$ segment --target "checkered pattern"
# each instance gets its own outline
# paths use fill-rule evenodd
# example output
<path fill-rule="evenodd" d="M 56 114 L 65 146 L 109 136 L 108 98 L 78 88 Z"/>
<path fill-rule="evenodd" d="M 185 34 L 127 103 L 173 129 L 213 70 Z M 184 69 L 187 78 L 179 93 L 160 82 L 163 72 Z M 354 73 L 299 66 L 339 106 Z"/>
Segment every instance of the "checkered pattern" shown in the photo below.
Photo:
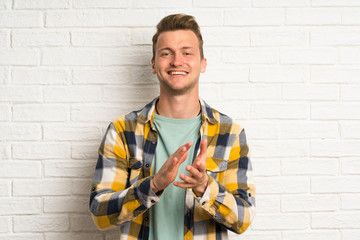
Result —
<path fill-rule="evenodd" d="M 148 239 L 150 219 L 148 209 L 159 201 L 159 197 L 150 190 L 150 179 L 152 175 L 152 163 L 157 142 L 157 133 L 153 125 L 156 98 L 141 110 L 132 112 L 113 121 L 109 126 L 99 149 L 99 156 L 94 176 L 90 201 L 90 209 L 95 223 L 101 230 L 120 225 L 120 239 Z M 252 181 L 252 169 L 249 157 L 249 151 L 244 130 L 227 116 L 220 113 L 201 101 L 202 109 L 202 123 L 195 153 L 199 153 L 199 146 L 201 139 L 208 138 L 206 168 L 209 178 L 208 186 L 202 198 L 197 198 L 189 188 L 186 193 L 184 220 L 184 239 L 227 239 L 227 229 L 239 233 L 243 233 L 251 223 L 255 213 L 255 187 Z"/>

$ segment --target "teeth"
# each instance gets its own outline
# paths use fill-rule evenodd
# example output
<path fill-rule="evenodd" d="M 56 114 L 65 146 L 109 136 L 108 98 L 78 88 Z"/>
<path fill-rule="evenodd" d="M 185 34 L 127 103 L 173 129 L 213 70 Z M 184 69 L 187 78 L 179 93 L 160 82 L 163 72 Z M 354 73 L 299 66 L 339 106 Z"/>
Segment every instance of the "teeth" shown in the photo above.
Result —
<path fill-rule="evenodd" d="M 170 72 L 171 75 L 186 75 L 186 72 Z"/>

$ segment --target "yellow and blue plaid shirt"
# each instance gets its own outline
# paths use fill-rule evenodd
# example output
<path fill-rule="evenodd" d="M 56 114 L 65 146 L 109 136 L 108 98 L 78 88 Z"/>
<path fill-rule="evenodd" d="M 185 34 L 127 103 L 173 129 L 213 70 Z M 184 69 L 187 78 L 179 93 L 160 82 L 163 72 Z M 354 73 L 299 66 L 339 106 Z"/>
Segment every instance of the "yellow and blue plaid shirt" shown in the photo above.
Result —
<path fill-rule="evenodd" d="M 153 124 L 156 98 L 141 110 L 135 111 L 114 120 L 109 126 L 99 148 L 99 156 L 94 175 L 90 200 L 90 210 L 94 221 L 99 229 L 106 229 L 120 225 L 120 239 L 148 239 L 150 222 L 149 208 L 158 202 L 160 198 L 150 189 L 150 181 L 152 174 L 152 163 L 157 143 L 157 133 Z M 202 117 L 199 138 L 195 146 L 195 153 L 199 153 L 199 145 L 202 139 L 207 138 L 207 151 L 206 170 L 209 177 L 208 186 L 202 198 L 196 196 L 191 189 L 187 189 L 186 193 L 184 219 L 184 239 L 214 239 L 219 240 L 227 239 L 227 229 L 242 234 L 250 225 L 255 215 L 255 187 L 252 177 L 252 168 L 249 156 L 249 151 L 244 130 L 227 116 L 213 109 L 201 100 Z"/>

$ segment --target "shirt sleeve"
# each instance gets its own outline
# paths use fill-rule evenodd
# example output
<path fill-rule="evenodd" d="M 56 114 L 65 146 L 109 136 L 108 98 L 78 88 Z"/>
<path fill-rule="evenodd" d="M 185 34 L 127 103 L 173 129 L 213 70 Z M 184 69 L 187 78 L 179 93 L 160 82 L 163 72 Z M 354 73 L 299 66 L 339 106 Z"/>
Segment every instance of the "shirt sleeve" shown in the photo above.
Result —
<path fill-rule="evenodd" d="M 244 129 L 242 129 L 231 148 L 227 169 L 226 169 L 221 177 L 222 178 L 222 184 L 216 179 L 208 175 L 209 179 L 207 188 L 204 194 L 201 198 L 196 198 L 203 209 L 211 215 L 214 220 L 230 230 L 239 234 L 245 232 L 251 223 L 255 215 L 255 186 L 253 182 L 251 162 L 249 156 L 249 148 L 247 144 L 246 137 Z"/>
<path fill-rule="evenodd" d="M 137 179 L 138 175 L 135 171 L 141 171 L 138 165 L 133 170 L 129 165 L 127 158 L 126 142 L 123 132 L 116 129 L 121 129 L 121 123 L 111 123 L 107 130 L 99 148 L 99 155 L 94 175 L 90 200 L 90 211 L 94 221 L 99 229 L 105 229 L 113 227 L 132 220 L 146 211 L 146 210 L 159 201 L 159 197 L 151 190 L 150 183 L 150 177 Z M 134 178 L 132 182 L 130 178 Z"/>

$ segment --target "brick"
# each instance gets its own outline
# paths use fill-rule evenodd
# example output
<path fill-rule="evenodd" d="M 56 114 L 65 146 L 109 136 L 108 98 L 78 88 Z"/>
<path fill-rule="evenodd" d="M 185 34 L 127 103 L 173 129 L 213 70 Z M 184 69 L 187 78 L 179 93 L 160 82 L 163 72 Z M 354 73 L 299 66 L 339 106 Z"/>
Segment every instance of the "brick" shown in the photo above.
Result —
<path fill-rule="evenodd" d="M 40 87 L 34 86 L 12 86 L 6 85 L 8 86 L 0 86 L 0 101 L 5 102 L 27 102 L 25 103 L 34 102 L 41 102 L 42 100 L 42 90 Z"/>
<path fill-rule="evenodd" d="M 10 154 L 11 150 L 10 150 L 11 148 L 10 143 L 9 145 L 5 144 L 0 144 L 0 160 L 3 160 L 10 159 L 11 153 Z"/>
<path fill-rule="evenodd" d="M 76 11 L 70 10 L 72 11 L 48 11 L 46 14 L 45 26 L 48 27 L 100 27 L 104 26 L 103 20 L 104 16 L 102 11 L 96 10 L 84 10 Z"/>
<path fill-rule="evenodd" d="M 139 0 L 137 1 L 133 1 L 131 5 L 132 5 L 132 8 L 142 9 L 143 8 L 147 9 L 150 8 L 155 8 L 153 9 L 162 8 L 179 8 L 179 4 L 173 1 L 159 0 L 149 1 L 143 0 Z M 181 7 L 184 8 L 191 8 L 192 6 L 192 1 L 190 0 L 185 0 L 181 2 Z"/>
<path fill-rule="evenodd" d="M 295 104 L 297 103 L 291 104 L 287 103 L 275 104 L 270 104 L 264 103 L 266 104 L 252 104 L 251 107 L 251 117 L 254 119 L 307 119 L 308 115 L 308 107 L 303 104 Z"/>
<path fill-rule="evenodd" d="M 279 56 L 278 51 L 273 49 L 243 49 L 245 50 L 237 49 L 224 49 L 222 52 L 222 58 L 225 63 L 246 64 L 274 64 L 278 62 Z"/>
<path fill-rule="evenodd" d="M 335 176 L 333 177 L 312 177 L 311 180 L 311 192 L 314 193 L 356 193 L 360 191 L 360 183 L 359 185 L 360 178 L 357 176 Z"/>
<path fill-rule="evenodd" d="M 41 213 L 42 209 L 41 198 L 26 198 L 10 197 L 12 198 L 6 197 L 8 198 L 0 198 L 0 204 L 1 206 L 5 206 L 7 207 L 0 208 L 0 214 L 2 215 L 6 215 L 27 214 L 37 214 Z"/>
<path fill-rule="evenodd" d="M 86 70 L 82 69 L 76 70 L 73 71 L 73 84 L 84 84 L 88 85 L 93 84 L 102 84 L 104 85 L 109 84 L 113 85 L 120 84 L 125 84 L 130 82 L 130 73 L 129 68 L 121 67 L 117 68 L 119 69 L 112 69 L 112 68 L 104 70 L 96 70 L 90 69 Z"/>
<path fill-rule="evenodd" d="M 285 30 L 270 29 L 272 30 L 261 31 L 257 31 L 251 32 L 250 36 L 251 46 L 267 46 L 271 47 L 276 46 L 306 46 L 308 42 L 308 33 L 304 31 L 300 30 Z"/>
<path fill-rule="evenodd" d="M 34 215 L 32 216 L 17 216 L 13 218 L 14 224 L 14 232 L 57 232 L 68 231 L 69 227 L 69 223 L 68 216 L 64 215 Z"/>
<path fill-rule="evenodd" d="M 86 49 L 88 50 L 80 49 L 62 49 L 56 48 L 58 49 L 49 49 L 43 50 L 43 54 L 42 63 L 44 65 L 58 65 L 62 66 L 65 65 L 80 66 L 84 66 L 97 65 L 99 60 L 98 54 L 96 50 L 92 50 Z"/>
<path fill-rule="evenodd" d="M 107 31 L 109 30 L 105 31 L 86 31 L 72 32 L 71 35 L 71 39 L 72 45 L 84 47 L 84 46 L 95 47 L 101 46 L 105 47 L 128 46 L 130 45 L 130 32 L 131 31 L 127 30 Z"/>
<path fill-rule="evenodd" d="M 203 73 L 200 77 L 200 81 L 203 83 L 248 83 L 249 79 L 249 69 L 245 67 L 241 67 L 235 64 L 225 64 L 227 65 L 219 66 L 213 66 L 209 68 L 207 68 L 205 73 Z M 201 83 L 200 86 L 202 85 Z"/>
<path fill-rule="evenodd" d="M 279 86 L 271 86 L 264 84 L 239 84 L 235 85 L 225 85 L 223 88 L 222 95 L 223 93 L 223 98 L 227 100 L 237 100 L 235 99 L 242 100 L 277 100 L 281 99 L 281 87 Z M 217 91 L 219 91 L 218 88 Z"/>
<path fill-rule="evenodd" d="M 224 6 L 224 4 L 218 1 L 214 0 L 194 0 L 193 3 L 195 7 L 203 7 L 207 8 L 211 7 L 216 8 L 223 8 Z M 251 1 L 249 0 L 240 1 L 232 0 L 231 0 L 226 2 L 226 7 L 230 8 L 231 7 L 251 7 Z"/>
<path fill-rule="evenodd" d="M 343 64 L 360 64 L 360 47 L 342 47 L 344 48 L 340 48 L 340 63 Z"/>
<path fill-rule="evenodd" d="M 11 113 L 9 105 L 0 105 L 0 121 L 6 121 L 10 119 Z"/>
<path fill-rule="evenodd" d="M 300 121 L 294 120 L 296 121 L 282 121 L 278 128 L 279 130 L 279 137 L 282 139 L 286 139 L 290 138 L 295 139 L 311 139 L 334 138 L 338 137 L 338 133 L 339 129 L 337 122 L 325 121 L 309 121 L 311 120 Z"/>
<path fill-rule="evenodd" d="M 130 78 L 124 80 L 128 80 L 131 84 L 144 84 L 148 86 L 151 85 L 156 85 L 158 84 L 158 80 L 156 75 L 151 73 L 151 69 L 150 65 L 149 67 L 142 66 L 144 67 L 137 67 L 135 66 L 130 68 Z"/>
<path fill-rule="evenodd" d="M 73 231 L 83 231 L 81 232 L 88 231 L 96 231 L 97 229 L 95 225 L 92 220 L 91 216 L 87 215 L 75 215 L 70 217 L 70 223 L 72 232 Z"/>
<path fill-rule="evenodd" d="M 360 235 L 360 230 L 344 229 L 340 232 L 342 233 L 342 237 L 344 237 L 341 239 L 348 240 L 358 240 L 358 238 Z"/>
<path fill-rule="evenodd" d="M 159 91 L 158 87 L 115 87 L 113 86 L 109 87 L 105 86 L 104 89 L 103 98 L 105 102 L 129 102 L 127 101 L 136 102 L 143 101 L 144 95 L 148 97 L 146 98 L 152 99 L 158 96 L 159 95 Z"/>
<path fill-rule="evenodd" d="M 341 158 L 340 160 L 341 166 L 341 170 L 342 174 L 360 174 L 360 165 L 359 161 L 357 157 L 351 157 L 347 158 Z"/>
<path fill-rule="evenodd" d="M 339 199 L 337 195 L 320 195 L 297 195 L 296 196 L 290 195 L 286 196 L 282 196 L 281 203 L 281 212 L 311 212 L 330 211 L 334 211 L 338 209 L 339 203 Z"/>
<path fill-rule="evenodd" d="M 310 47 L 312 48 L 297 48 L 281 49 L 280 52 L 280 62 L 283 64 L 335 64 L 337 61 L 337 50 L 334 48 L 326 48 L 324 47 L 320 48 L 316 48 Z"/>
<path fill-rule="evenodd" d="M 296 214 L 285 213 L 281 214 L 259 214 L 256 218 L 252 225 L 252 229 L 257 230 L 302 230 L 308 228 L 310 221 L 308 215 L 304 214 Z"/>
<path fill-rule="evenodd" d="M 256 198 L 256 212 L 260 214 L 269 213 L 277 214 L 280 210 L 280 196 L 272 195 L 257 195 Z"/>
<path fill-rule="evenodd" d="M 337 230 L 317 230 L 311 229 L 311 231 L 284 231 L 283 234 L 283 238 L 289 240 L 325 240 L 323 239 L 330 240 L 339 240 L 341 239 L 340 232 Z"/>
<path fill-rule="evenodd" d="M 243 102 L 245 101 L 230 101 L 232 102 L 226 101 L 210 101 L 206 100 L 206 102 L 216 109 L 221 109 L 221 112 L 230 116 L 234 119 L 248 119 L 249 117 L 250 108 L 250 104 L 246 103 Z"/>
<path fill-rule="evenodd" d="M 96 86 L 59 86 L 57 87 L 45 87 L 44 90 L 44 101 L 47 102 L 53 103 L 76 102 L 100 102 L 101 100 L 102 94 L 102 90 L 100 87 Z"/>
<path fill-rule="evenodd" d="M 66 121 L 68 118 L 68 107 L 63 105 L 49 104 L 23 104 L 19 105 L 15 105 L 13 108 L 13 120 L 16 121 Z"/>
<path fill-rule="evenodd" d="M 222 28 L 217 29 L 211 28 L 202 28 L 202 33 L 203 39 L 205 39 L 204 45 L 207 46 L 215 46 L 217 47 L 222 46 L 226 47 L 235 46 L 250 46 L 249 33 L 238 28 L 224 27 Z"/>
<path fill-rule="evenodd" d="M 360 137 L 360 123 L 356 122 L 342 122 L 341 121 L 340 126 L 341 137 L 347 139 L 359 139 Z"/>
<path fill-rule="evenodd" d="M 313 100 L 326 101 L 335 100 L 335 101 L 339 99 L 339 86 L 337 85 L 300 85 L 296 84 L 298 85 L 283 85 L 282 88 L 282 93 L 283 99 L 288 100 Z"/>
<path fill-rule="evenodd" d="M 216 87 L 218 86 L 211 84 L 203 84 L 198 88 L 200 88 L 199 91 L 200 96 L 208 101 L 219 101 L 221 98 L 221 92 L 219 88 Z M 157 89 L 152 92 L 157 93 Z M 160 94 L 155 94 L 154 97 L 157 97 L 155 96 Z"/>
<path fill-rule="evenodd" d="M 131 43 L 134 45 L 152 45 L 152 38 L 155 33 L 155 30 L 152 28 L 134 28 L 136 29 L 131 29 Z"/>
<path fill-rule="evenodd" d="M 360 6 L 360 2 L 352 0 L 312 0 L 311 3 L 312 6 L 317 7 L 345 7 Z"/>
<path fill-rule="evenodd" d="M 44 140 L 67 141 L 81 141 L 88 142 L 92 140 L 95 140 L 100 141 L 102 136 L 99 127 L 93 126 L 85 126 L 82 124 L 71 125 L 67 124 L 52 124 L 48 125 L 43 126 L 44 136 Z"/>
<path fill-rule="evenodd" d="M 12 32 L 12 46 L 15 47 L 49 47 L 68 46 L 70 42 L 69 32 L 52 31 L 36 30 L 19 30 Z"/>
<path fill-rule="evenodd" d="M 214 27 L 214 26 L 223 27 L 223 23 L 224 15 L 223 11 L 221 9 L 201 8 L 175 8 L 177 9 L 172 9 L 168 11 L 164 11 L 165 13 L 164 15 L 176 14 L 180 12 L 188 14 L 196 17 L 196 20 L 201 27 L 205 27 L 209 26 Z M 161 15 L 162 19 L 163 15 Z"/>
<path fill-rule="evenodd" d="M 67 212 L 72 213 L 86 213 L 88 212 L 89 204 L 89 197 L 45 197 L 44 200 L 44 212 L 47 213 L 63 213 Z"/>
<path fill-rule="evenodd" d="M 5 68 L 0 68 L 0 84 L 8 83 L 10 78 L 10 73 L 9 69 Z"/>
<path fill-rule="evenodd" d="M 308 175 L 306 176 L 313 175 L 334 175 L 338 174 L 339 170 L 339 164 L 337 159 L 329 158 L 311 158 L 310 160 L 301 158 L 294 159 L 288 160 L 283 160 L 281 164 L 282 172 L 283 175 Z"/>
<path fill-rule="evenodd" d="M 88 143 L 73 143 L 72 146 L 72 153 L 71 157 L 74 159 L 97 159 L 98 155 L 97 150 L 98 152 L 99 144 L 100 143 L 92 143 L 94 144 Z"/>
<path fill-rule="evenodd" d="M 323 66 L 321 67 L 311 67 L 311 82 L 316 83 L 358 83 L 358 81 L 360 74 L 360 69 L 356 68 L 346 67 L 327 67 Z"/>
<path fill-rule="evenodd" d="M 90 195 L 92 183 L 91 179 L 87 179 L 85 180 L 73 180 L 72 183 L 72 194 L 81 195 L 86 195 L 88 200 L 88 196 Z"/>
<path fill-rule="evenodd" d="M 133 10 L 125 9 L 127 10 L 120 9 L 122 10 L 104 10 L 104 25 L 107 27 L 137 27 L 135 26 L 144 27 L 151 27 L 156 26 L 162 17 L 159 11 L 154 11 L 154 9 L 148 10 Z"/>
<path fill-rule="evenodd" d="M 349 25 L 356 25 L 360 24 L 360 10 L 357 8 L 346 8 L 342 9 L 342 24 Z"/>
<path fill-rule="evenodd" d="M 26 68 L 16 68 L 12 70 L 12 83 L 17 84 L 23 84 L 46 85 L 63 85 L 69 83 L 70 75 L 68 71 L 64 69 L 50 69 L 42 68 L 38 69 Z"/>
<path fill-rule="evenodd" d="M 18 143 L 13 144 L 13 154 L 14 158 L 19 159 L 66 159 L 70 158 L 70 145 L 67 143 L 56 143 L 42 142 L 40 143 L 27 143 L 26 145 Z"/>
<path fill-rule="evenodd" d="M 0 164 L 0 175 L 4 178 L 37 178 L 41 177 L 41 164 L 40 162 L 32 161 L 1 161 Z"/>
<path fill-rule="evenodd" d="M 250 67 L 250 82 L 261 83 L 301 83 L 306 82 L 309 78 L 309 74 L 307 68 L 302 67 L 298 66 L 289 66 L 275 67 L 277 66 L 269 67 L 256 67 Z"/>
<path fill-rule="evenodd" d="M 2 48 L 6 48 L 10 47 L 10 36 L 9 32 L 5 31 L 0 31 L 0 47 Z"/>
<path fill-rule="evenodd" d="M 326 25 L 341 24 L 341 13 L 340 9 L 324 8 L 289 8 L 285 10 L 285 24 L 288 25 Z"/>
<path fill-rule="evenodd" d="M 23 234 L 19 233 L 21 234 L 16 234 L 0 235 L 0 240 L 21 240 L 25 239 L 30 240 L 44 240 L 44 239 L 43 235 L 39 233 Z"/>
<path fill-rule="evenodd" d="M 75 8 L 87 8 L 85 9 L 92 8 L 126 8 L 130 7 L 130 0 L 119 0 L 115 1 L 111 0 L 75 0 L 73 1 L 74 3 L 73 4 Z"/>
<path fill-rule="evenodd" d="M 315 229 L 321 228 L 324 229 L 335 228 L 333 229 L 346 228 L 359 228 L 360 226 L 360 213 L 356 212 L 352 213 L 353 212 L 347 212 L 341 213 L 335 212 L 329 213 L 313 213 L 311 216 L 311 227 Z"/>
<path fill-rule="evenodd" d="M 145 48 L 118 49 L 114 50 L 115 49 L 107 49 L 103 50 L 101 55 L 102 63 L 103 66 L 108 66 L 129 65 L 141 65 L 146 66 L 150 65 L 150 60 L 152 55 L 151 51 L 150 46 Z"/>
<path fill-rule="evenodd" d="M 260 194 L 272 194 L 297 193 L 297 194 L 301 193 L 305 193 L 309 192 L 310 186 L 310 181 L 308 177 L 257 177 L 256 179 L 256 183 L 257 193 Z"/>
<path fill-rule="evenodd" d="M 52 233 L 48 232 L 46 233 L 45 234 L 46 240 L 61 240 L 65 239 L 78 240 L 104 240 L 104 236 L 103 233 L 99 232 L 94 232 L 78 233 L 74 232 L 60 233 Z M 117 235 L 119 235 L 118 230 L 117 228 Z M 108 236 L 108 232 L 107 230 L 107 234 Z"/>
<path fill-rule="evenodd" d="M 308 6 L 308 0 L 295 0 L 291 1 L 283 0 L 254 0 L 253 2 L 253 6 L 256 7 L 265 7 L 269 8 L 274 7 L 303 7 Z"/>
<path fill-rule="evenodd" d="M 329 156 L 330 152 L 332 157 L 347 157 L 360 156 L 360 141 L 358 140 L 314 140 L 312 141 L 311 142 L 311 155 L 314 156 Z"/>
<path fill-rule="evenodd" d="M 278 138 L 278 128 L 276 123 L 268 121 L 257 121 L 253 120 L 255 121 L 250 121 L 245 124 L 247 125 L 244 125 L 246 132 L 251 138 L 252 139 L 267 140 L 265 139 L 274 139 Z"/>
<path fill-rule="evenodd" d="M 360 208 L 360 194 L 342 194 L 341 196 L 340 194 L 341 204 L 341 209 L 348 209 L 359 210 Z"/>
<path fill-rule="evenodd" d="M 3 58 L 0 58 L 0 65 L 11 65 L 20 66 L 18 65 L 25 66 L 37 66 L 40 58 L 39 51 L 37 50 L 21 49 L 2 49 L 1 51 L 0 49 L 0 54 Z M 1 18 L 0 21 L 1 23 Z"/>
<path fill-rule="evenodd" d="M 306 141 L 298 140 L 253 140 L 251 144 L 252 146 L 252 156 L 257 157 L 300 157 L 307 156 L 308 152 L 308 147 Z"/>
<path fill-rule="evenodd" d="M 30 1 L 24 0 L 14 0 L 14 8 L 17 9 L 66 9 L 71 8 L 71 0 L 59 0 L 55 1 L 39 0 L 34 0 Z"/>
<path fill-rule="evenodd" d="M 356 120 L 360 118 L 360 111 L 356 111 L 356 109 L 360 109 L 360 104 L 358 103 L 314 103 L 312 104 L 311 105 L 311 119 L 316 119 L 337 120 Z"/>
<path fill-rule="evenodd" d="M 347 46 L 354 45 L 359 45 L 360 41 L 360 31 L 357 29 L 341 29 L 332 28 L 334 29 L 324 30 L 315 30 L 310 32 L 310 44 L 314 46 L 339 46 L 343 45 Z"/>
<path fill-rule="evenodd" d="M 10 0 L 0 0 L 0 9 L 10 9 L 11 7 L 12 1 Z"/>
<path fill-rule="evenodd" d="M 360 99 L 360 97 L 358 93 L 360 92 L 360 85 L 355 85 L 356 84 L 352 85 L 346 85 L 341 87 L 341 99 L 345 101 L 359 101 Z"/>
<path fill-rule="evenodd" d="M 0 183 L 0 197 L 9 197 L 11 193 L 11 182 L 9 181 L 4 181 L 4 179 L 2 179 L 2 181 Z"/>
<path fill-rule="evenodd" d="M 6 124 L 0 123 L 0 132 L 2 133 L 0 136 L 0 140 L 10 141 L 15 140 L 41 140 L 42 136 L 42 133 L 41 126 L 37 124 Z"/>
<path fill-rule="evenodd" d="M 39 11 L 2 11 L 1 15 L 0 16 L 0 27 L 3 28 L 18 28 L 37 27 L 43 27 L 43 17 L 41 12 Z M 1 55 L 3 56 L 3 54 L 0 54 Z"/>
<path fill-rule="evenodd" d="M 282 25 L 284 17 L 282 9 L 271 9 L 251 8 L 246 9 L 225 10 L 224 17 L 224 25 L 227 26 L 263 26 Z"/>
<path fill-rule="evenodd" d="M 52 196 L 71 195 L 72 191 L 71 190 L 72 182 L 68 179 L 50 179 L 32 180 L 26 179 L 28 180 L 13 180 L 13 195 L 16 196 Z"/>
<path fill-rule="evenodd" d="M 84 178 L 88 178 L 93 177 L 94 172 L 96 163 L 96 161 L 94 160 L 90 162 L 86 161 L 63 161 L 59 162 L 55 161 L 47 161 L 45 164 L 45 176 L 48 177 L 65 177 Z"/>
<path fill-rule="evenodd" d="M 11 231 L 11 225 L 12 221 L 11 217 L 6 217 L 0 216 L 0 233 L 6 233 Z"/>

